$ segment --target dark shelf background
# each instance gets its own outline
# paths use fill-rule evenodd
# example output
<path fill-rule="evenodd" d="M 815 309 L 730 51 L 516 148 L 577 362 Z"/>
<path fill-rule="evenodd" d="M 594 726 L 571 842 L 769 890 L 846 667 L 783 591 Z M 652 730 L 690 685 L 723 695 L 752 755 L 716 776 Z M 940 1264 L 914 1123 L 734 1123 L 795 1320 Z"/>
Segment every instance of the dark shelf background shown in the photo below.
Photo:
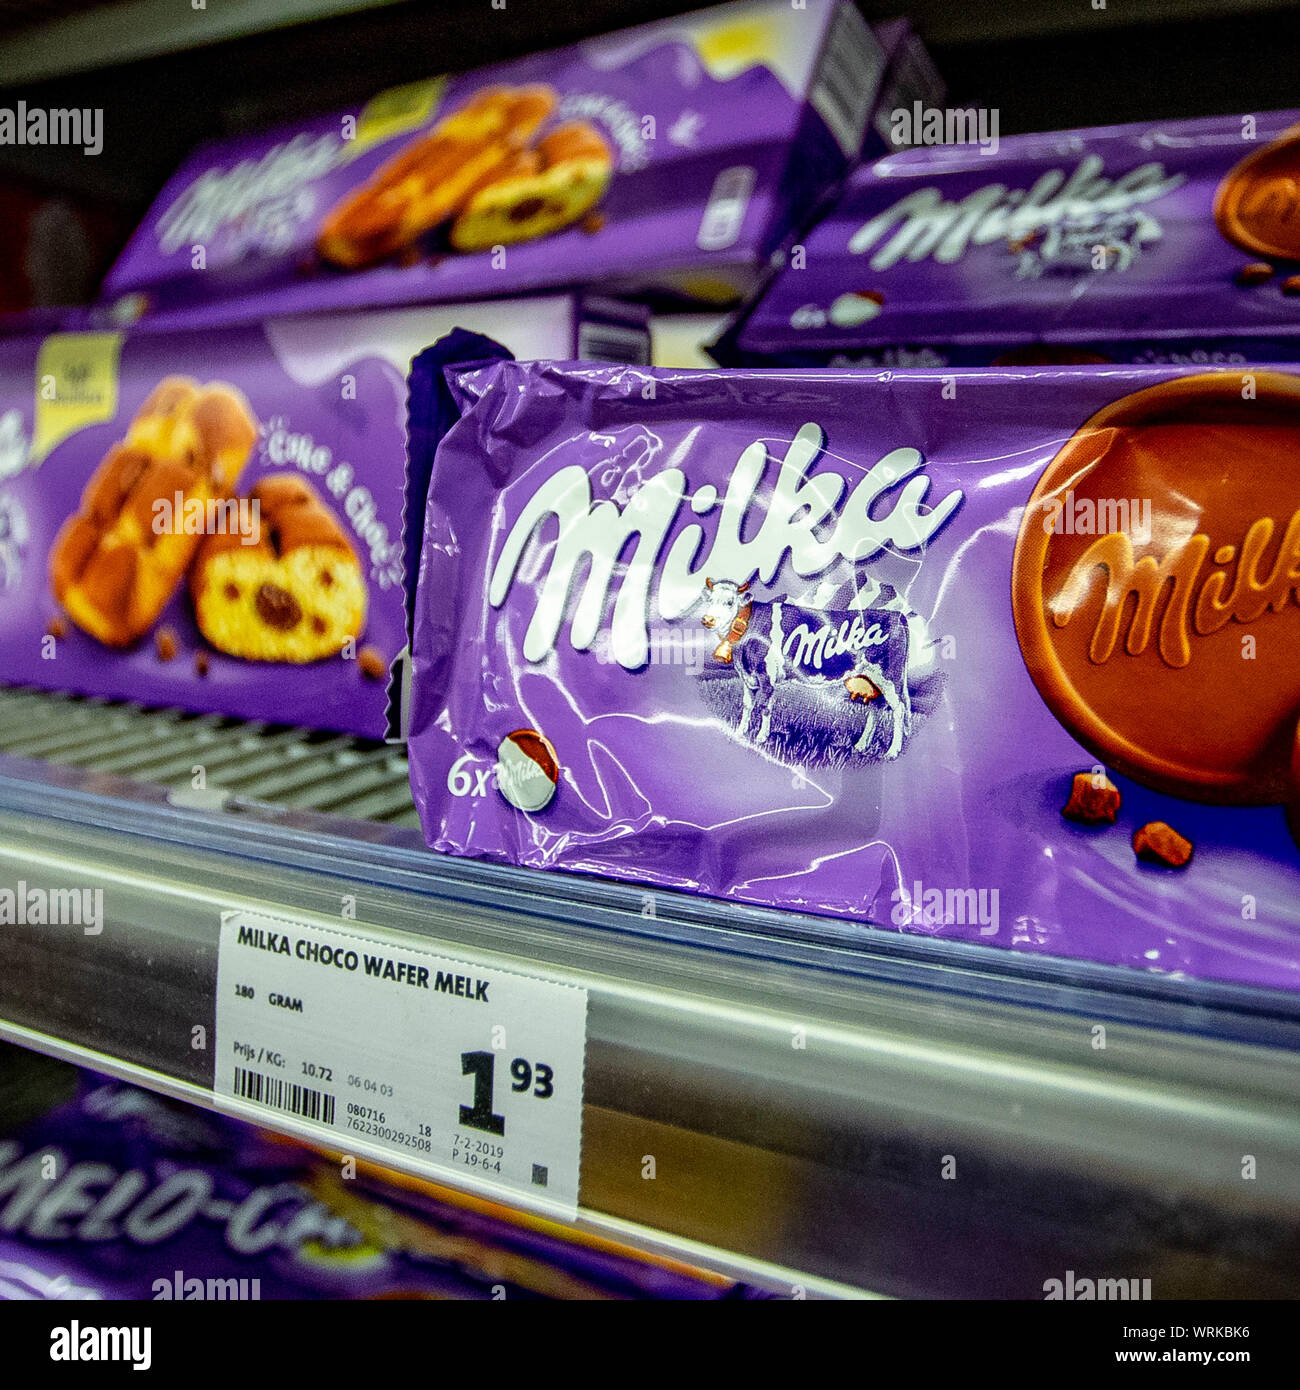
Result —
<path fill-rule="evenodd" d="M 585 0 L 581 6 L 559 6 L 552 0 L 509 0 L 505 10 L 492 10 L 490 0 L 429 0 L 383 6 L 10 88 L 0 87 L 0 104 L 101 107 L 105 110 L 105 149 L 97 158 L 76 150 L 0 147 L 0 169 L 40 188 L 104 200 L 131 220 L 139 217 L 184 155 L 200 141 L 362 101 L 387 85 L 479 65 L 702 6 L 667 0 Z M 976 102 L 999 109 L 1000 133 L 1300 106 L 1300 16 L 1295 5 L 1258 0 L 1112 0 L 1101 11 L 1083 0 L 858 0 L 869 19 L 908 12 L 927 41 L 955 102 Z M 72 0 L 0 0 L 0 55 L 22 24 L 92 8 Z M 78 67 L 96 62 L 93 52 L 68 57 Z"/>

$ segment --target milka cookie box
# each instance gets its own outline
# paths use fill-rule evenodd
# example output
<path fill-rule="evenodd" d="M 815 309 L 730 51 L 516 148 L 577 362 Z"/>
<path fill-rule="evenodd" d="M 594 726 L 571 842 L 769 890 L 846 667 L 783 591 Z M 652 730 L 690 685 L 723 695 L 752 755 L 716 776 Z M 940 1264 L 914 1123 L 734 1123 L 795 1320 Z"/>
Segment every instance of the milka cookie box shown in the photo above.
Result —
<path fill-rule="evenodd" d="M 406 374 L 412 354 L 458 324 L 502 334 L 527 355 L 644 357 L 648 350 L 643 316 L 613 304 L 556 296 L 532 300 L 268 320 L 262 324 L 188 331 L 68 332 L 0 339 L 0 681 L 382 738 L 388 666 L 404 644 L 402 513 L 406 442 Z"/>

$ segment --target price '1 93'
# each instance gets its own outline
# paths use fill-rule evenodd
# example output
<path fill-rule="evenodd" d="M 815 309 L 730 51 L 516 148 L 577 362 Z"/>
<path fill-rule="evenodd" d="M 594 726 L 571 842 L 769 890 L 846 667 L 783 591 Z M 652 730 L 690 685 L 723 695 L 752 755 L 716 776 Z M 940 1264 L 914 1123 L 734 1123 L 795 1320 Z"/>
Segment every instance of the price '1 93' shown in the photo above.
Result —
<path fill-rule="evenodd" d="M 474 1077 L 474 1095 L 472 1104 L 459 1106 L 460 1125 L 498 1136 L 505 1135 L 505 1116 L 494 1113 L 495 1055 L 487 1050 L 461 1053 L 462 1075 Z M 520 1056 L 510 1063 L 511 1091 L 520 1094 L 528 1092 L 540 1100 L 549 1099 L 554 1093 L 554 1070 L 545 1063 L 532 1063 Z"/>

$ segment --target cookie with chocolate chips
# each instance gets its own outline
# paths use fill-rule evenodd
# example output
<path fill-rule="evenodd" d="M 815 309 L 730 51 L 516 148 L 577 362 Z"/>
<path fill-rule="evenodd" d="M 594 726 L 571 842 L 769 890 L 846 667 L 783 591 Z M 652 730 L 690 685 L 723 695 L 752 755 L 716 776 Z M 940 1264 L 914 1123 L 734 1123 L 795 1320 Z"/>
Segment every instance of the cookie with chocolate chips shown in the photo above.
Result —
<path fill-rule="evenodd" d="M 338 654 L 349 640 L 356 640 L 364 627 L 368 594 L 357 555 L 330 508 L 303 478 L 288 473 L 265 476 L 249 494 L 259 522 L 253 544 L 237 533 L 208 537 L 198 554 L 190 582 L 198 626 L 206 639 L 219 651 L 248 660 L 306 663 Z"/>

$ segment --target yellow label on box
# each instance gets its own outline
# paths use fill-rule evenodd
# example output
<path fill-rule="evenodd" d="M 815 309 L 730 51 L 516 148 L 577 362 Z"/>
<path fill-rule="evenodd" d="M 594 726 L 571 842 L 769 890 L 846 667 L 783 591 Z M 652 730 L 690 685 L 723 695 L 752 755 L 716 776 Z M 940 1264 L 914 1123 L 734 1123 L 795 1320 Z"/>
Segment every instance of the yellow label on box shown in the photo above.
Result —
<path fill-rule="evenodd" d="M 696 45 L 699 56 L 714 77 L 726 78 L 760 64 L 768 63 L 775 52 L 775 35 L 772 25 L 759 20 L 724 23 L 699 32 Z"/>
<path fill-rule="evenodd" d="M 119 363 L 122 335 L 118 333 L 71 333 L 51 335 L 44 340 L 38 353 L 36 371 L 34 429 L 29 463 L 34 466 L 43 461 L 56 445 L 83 428 L 112 420 L 117 414 Z"/>
<path fill-rule="evenodd" d="M 380 93 L 367 103 L 358 117 L 353 138 L 349 143 L 347 158 L 354 159 L 367 150 L 398 135 L 416 130 L 431 119 L 441 99 L 447 78 L 440 76 L 435 78 L 391 88 Z"/>

